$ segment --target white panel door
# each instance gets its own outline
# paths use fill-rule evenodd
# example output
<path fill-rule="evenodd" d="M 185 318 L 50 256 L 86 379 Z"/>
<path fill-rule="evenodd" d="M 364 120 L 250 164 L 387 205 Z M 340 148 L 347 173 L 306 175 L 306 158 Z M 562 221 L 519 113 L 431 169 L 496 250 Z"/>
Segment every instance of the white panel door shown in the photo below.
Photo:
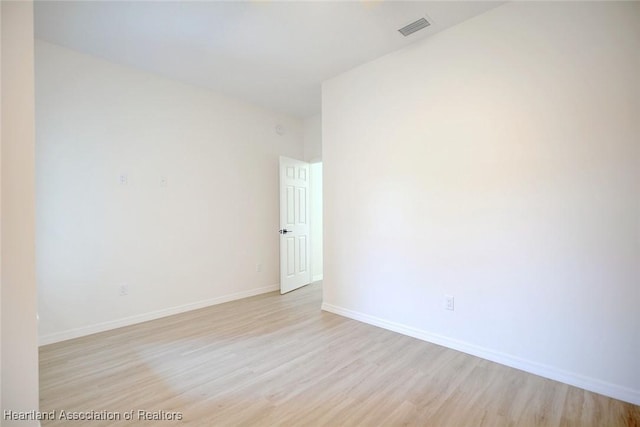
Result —
<path fill-rule="evenodd" d="M 280 156 L 280 288 L 282 294 L 293 290 L 310 283 L 311 277 L 309 263 L 309 236 L 310 232 L 309 225 L 309 164 L 301 161 Z"/>

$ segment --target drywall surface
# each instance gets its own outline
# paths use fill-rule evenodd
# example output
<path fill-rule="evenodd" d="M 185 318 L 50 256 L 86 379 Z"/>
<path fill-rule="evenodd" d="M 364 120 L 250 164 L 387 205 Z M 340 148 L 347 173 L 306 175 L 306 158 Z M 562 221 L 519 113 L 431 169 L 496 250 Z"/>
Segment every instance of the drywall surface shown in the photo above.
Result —
<path fill-rule="evenodd" d="M 1 147 L 0 151 L 1 191 L 1 237 L 0 241 L 1 265 L 0 269 L 1 333 L 1 388 L 2 404 L 0 409 L 1 425 L 38 426 L 35 420 L 17 421 L 15 413 L 35 411 L 39 407 L 38 375 L 38 357 L 36 307 L 35 247 L 34 134 L 34 75 L 33 4 L 29 2 L 0 2 L 1 26 Z"/>
<path fill-rule="evenodd" d="M 322 129 L 321 114 L 318 114 L 303 120 L 304 150 L 304 160 L 308 162 L 319 162 L 322 158 Z"/>
<path fill-rule="evenodd" d="M 302 121 L 275 113 L 221 95 L 98 59 L 47 43 L 36 41 L 37 263 L 41 342 L 50 342 L 275 289 L 279 283 L 278 156 L 303 157 Z"/>
<path fill-rule="evenodd" d="M 323 84 L 324 245 L 324 308 L 625 400 L 640 404 L 640 139 L 640 3 L 599 2 L 513 2 L 500 7 L 415 44 L 350 71 Z M 454 311 L 444 310 L 444 294 L 454 296 Z"/>

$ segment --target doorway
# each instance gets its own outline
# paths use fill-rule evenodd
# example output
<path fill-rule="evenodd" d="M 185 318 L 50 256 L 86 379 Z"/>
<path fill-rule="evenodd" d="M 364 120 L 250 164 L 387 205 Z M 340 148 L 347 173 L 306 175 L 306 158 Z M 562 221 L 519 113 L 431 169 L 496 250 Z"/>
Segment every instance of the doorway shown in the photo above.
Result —
<path fill-rule="evenodd" d="M 282 294 L 292 291 L 313 282 L 321 281 L 323 277 L 322 236 L 322 162 L 309 163 L 285 157 L 280 157 L 279 167 L 280 184 L 280 290 Z"/>
<path fill-rule="evenodd" d="M 323 167 L 322 162 L 310 163 L 310 240 L 311 246 L 310 251 L 311 283 L 323 280 L 323 174 L 322 176 Z"/>

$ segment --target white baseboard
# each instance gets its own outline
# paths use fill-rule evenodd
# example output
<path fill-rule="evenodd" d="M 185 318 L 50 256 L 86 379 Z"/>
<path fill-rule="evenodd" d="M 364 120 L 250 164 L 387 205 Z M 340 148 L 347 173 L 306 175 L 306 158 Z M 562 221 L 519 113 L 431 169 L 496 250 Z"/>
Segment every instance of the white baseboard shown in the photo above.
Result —
<path fill-rule="evenodd" d="M 322 310 L 343 316 L 405 335 L 453 349 L 504 365 L 537 375 L 637 405 L 640 405 L 640 390 L 636 390 L 564 370 L 551 366 L 524 359 L 511 355 L 450 338 L 369 315 L 326 303 L 322 303 Z"/>
<path fill-rule="evenodd" d="M 41 346 L 84 336 L 135 324 L 168 316 L 198 309 L 219 304 L 253 296 L 278 290 L 280 289 L 280 284 L 257 288 L 210 299 L 167 308 L 155 311 L 132 316 L 77 328 L 46 335 L 39 337 L 39 345 Z"/>
<path fill-rule="evenodd" d="M 320 275 L 316 275 L 312 276 L 312 282 L 320 281 L 323 280 L 323 274 L 318 274 Z"/>

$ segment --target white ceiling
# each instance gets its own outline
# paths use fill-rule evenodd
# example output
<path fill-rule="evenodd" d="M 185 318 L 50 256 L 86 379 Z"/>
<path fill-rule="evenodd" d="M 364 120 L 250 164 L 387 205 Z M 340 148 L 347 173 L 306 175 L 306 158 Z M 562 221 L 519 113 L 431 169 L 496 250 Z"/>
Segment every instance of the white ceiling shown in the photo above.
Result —
<path fill-rule="evenodd" d="M 226 2 L 151 2 L 37 1 L 35 7 L 35 29 L 37 38 L 109 60 L 241 98 L 262 106 L 303 118 L 319 112 L 321 103 L 321 82 L 358 65 L 379 57 L 497 6 L 504 2 L 359 1 L 278 2 L 274 1 Z M 431 26 L 405 38 L 396 30 L 420 18 L 427 17 Z"/>

